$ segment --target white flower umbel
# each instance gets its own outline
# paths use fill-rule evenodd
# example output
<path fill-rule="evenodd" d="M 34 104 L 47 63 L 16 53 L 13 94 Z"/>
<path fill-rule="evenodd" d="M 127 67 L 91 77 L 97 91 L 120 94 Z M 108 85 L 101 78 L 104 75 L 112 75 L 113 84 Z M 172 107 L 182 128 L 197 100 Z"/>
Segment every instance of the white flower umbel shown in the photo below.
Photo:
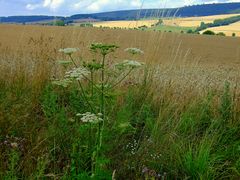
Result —
<path fill-rule="evenodd" d="M 65 73 L 65 78 L 75 79 L 78 80 L 82 80 L 82 79 L 90 74 L 90 70 L 89 72 L 86 68 L 78 67 L 79 68 L 74 68 L 71 70 Z"/>
<path fill-rule="evenodd" d="M 135 48 L 129 48 L 125 49 L 125 52 L 127 52 L 134 55 L 139 54 L 144 54 L 144 53 L 141 49 Z"/>
<path fill-rule="evenodd" d="M 104 120 L 102 118 L 101 119 L 102 115 L 103 114 L 99 113 L 97 115 L 90 112 L 85 112 L 87 113 L 79 114 L 81 113 L 76 114 L 76 116 L 81 117 L 81 121 L 85 123 L 91 123 L 96 124 Z"/>
<path fill-rule="evenodd" d="M 115 66 L 119 69 L 130 68 L 136 68 L 140 67 L 144 65 L 145 64 L 134 60 L 124 60 L 123 62 L 119 63 L 118 62 Z"/>
<path fill-rule="evenodd" d="M 66 48 L 62 49 L 59 49 L 59 52 L 61 52 L 67 55 L 70 55 L 79 50 L 78 48 Z"/>

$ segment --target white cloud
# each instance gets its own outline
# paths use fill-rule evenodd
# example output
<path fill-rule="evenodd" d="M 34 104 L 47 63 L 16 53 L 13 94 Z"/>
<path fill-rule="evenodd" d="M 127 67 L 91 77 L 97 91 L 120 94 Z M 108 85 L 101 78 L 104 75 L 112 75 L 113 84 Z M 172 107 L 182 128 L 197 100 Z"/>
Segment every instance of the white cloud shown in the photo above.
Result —
<path fill-rule="evenodd" d="M 217 0 L 211 0 L 213 1 L 204 2 L 204 4 L 208 4 L 219 3 L 219 1 Z"/>
<path fill-rule="evenodd" d="M 93 0 L 82 0 L 71 4 L 70 7 L 74 9 L 75 10 L 80 10 L 85 9 L 89 6 L 95 1 Z"/>
<path fill-rule="evenodd" d="M 175 7 L 186 6 L 196 4 L 201 4 L 227 2 L 240 2 L 240 0 L 23 0 L 25 3 L 25 7 L 28 11 L 37 12 L 45 12 L 49 14 L 53 13 L 61 15 L 67 15 L 83 13 L 89 13 L 109 11 L 120 10 L 132 9 L 145 8 L 160 8 L 171 7 L 171 8 Z"/>
<path fill-rule="evenodd" d="M 62 6 L 65 2 L 65 0 L 45 0 L 41 3 L 31 4 L 27 4 L 26 7 L 28 10 L 34 10 L 38 8 L 48 8 L 52 11 L 55 11 Z"/>
<path fill-rule="evenodd" d="M 34 10 L 42 6 L 39 4 L 27 4 L 26 7 L 26 9 L 30 10 Z"/>
<path fill-rule="evenodd" d="M 184 5 L 187 6 L 195 3 L 195 0 L 184 0 Z"/>
<path fill-rule="evenodd" d="M 64 4 L 65 0 L 44 0 L 43 5 L 43 7 L 46 7 L 51 9 L 52 10 L 57 10 L 60 6 Z"/>
<path fill-rule="evenodd" d="M 105 7 L 109 5 L 110 5 L 111 0 L 100 0 L 96 1 L 90 4 L 86 9 L 87 10 L 91 12 L 94 12 L 99 11 L 103 8 L 101 7 Z"/>
<path fill-rule="evenodd" d="M 142 4 L 141 0 L 131 0 L 133 1 L 125 0 L 88 0 L 80 0 L 72 5 L 72 6 L 75 10 L 79 10 L 83 12 L 95 12 L 104 11 L 105 9 L 110 10 L 122 9 L 131 8 L 140 8 Z"/>

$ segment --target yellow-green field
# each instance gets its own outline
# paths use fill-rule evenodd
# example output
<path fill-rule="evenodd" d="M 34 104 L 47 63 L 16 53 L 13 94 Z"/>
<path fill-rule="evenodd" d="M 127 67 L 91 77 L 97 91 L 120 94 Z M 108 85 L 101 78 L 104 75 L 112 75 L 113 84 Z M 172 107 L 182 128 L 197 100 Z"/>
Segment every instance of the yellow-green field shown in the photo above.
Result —
<path fill-rule="evenodd" d="M 232 36 L 233 32 L 234 34 L 235 32 L 236 36 L 240 36 L 240 22 L 237 22 L 226 26 L 222 26 L 209 28 L 206 30 L 210 30 L 215 32 L 216 33 L 222 32 L 226 34 L 228 36 Z"/>
<path fill-rule="evenodd" d="M 182 18 L 178 18 L 178 17 L 170 19 L 165 19 L 163 20 L 165 25 L 177 26 L 188 27 L 195 27 L 200 26 L 201 22 L 208 23 L 212 23 L 214 20 L 219 19 L 223 19 L 228 18 L 234 16 L 240 15 L 240 14 L 228 14 L 226 15 L 222 15 L 206 16 L 194 17 Z"/>
<path fill-rule="evenodd" d="M 214 20 L 227 18 L 235 16 L 240 15 L 240 14 L 228 14 L 224 15 L 205 16 L 197 17 L 192 17 L 184 18 L 178 17 L 167 19 L 169 18 L 163 18 L 163 25 L 169 28 L 170 26 L 169 31 L 173 29 L 171 27 L 190 28 L 195 28 L 199 26 L 200 26 L 201 22 L 208 23 L 212 23 Z M 145 26 L 150 27 L 158 22 L 159 21 L 155 19 L 153 20 L 149 20 L 129 21 L 104 21 L 92 23 L 94 27 L 100 27 L 119 28 L 137 28 L 143 26 Z M 208 29 L 217 33 L 220 32 L 224 32 L 227 36 L 231 36 L 233 32 L 234 34 L 235 32 L 236 36 L 240 36 L 239 29 L 239 23 L 235 23 L 228 26 L 224 26 Z M 168 28 L 164 28 L 167 29 L 169 29 Z"/>
<path fill-rule="evenodd" d="M 191 27 L 196 27 L 200 25 L 202 23 L 200 22 L 208 23 L 212 23 L 214 20 L 219 19 L 229 18 L 230 17 L 240 15 L 240 14 L 228 14 L 226 15 L 217 15 L 211 16 L 191 17 L 185 18 L 177 17 L 168 19 L 164 19 L 163 17 L 163 21 L 164 25 L 172 26 Z M 154 19 L 156 20 L 149 20 L 129 21 L 106 21 L 96 22 L 92 24 L 96 27 L 107 27 L 114 28 L 112 27 L 127 28 L 137 28 L 137 27 L 145 25 L 149 27 L 154 24 L 158 22 L 158 20 Z"/>
<path fill-rule="evenodd" d="M 153 25 L 159 21 L 157 20 L 142 20 L 138 21 L 112 21 L 96 22 L 92 24 L 96 27 L 107 27 L 112 28 L 116 27 L 121 28 L 137 28 L 141 26 L 144 26 L 151 27 L 151 25 Z"/>

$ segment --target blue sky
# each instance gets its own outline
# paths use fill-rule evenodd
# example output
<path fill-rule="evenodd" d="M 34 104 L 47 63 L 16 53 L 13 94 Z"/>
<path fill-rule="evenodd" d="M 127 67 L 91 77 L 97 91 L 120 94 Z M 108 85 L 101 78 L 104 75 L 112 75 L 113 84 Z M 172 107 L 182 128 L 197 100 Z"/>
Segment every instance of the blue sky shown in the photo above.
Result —
<path fill-rule="evenodd" d="M 0 0 L 0 16 L 21 15 L 62 15 L 64 16 L 81 13 L 89 13 L 109 11 L 118 10 L 132 9 L 143 8 L 152 8 L 175 7 L 179 7 L 188 5 L 210 3 L 235 2 L 240 2 L 240 0 Z"/>

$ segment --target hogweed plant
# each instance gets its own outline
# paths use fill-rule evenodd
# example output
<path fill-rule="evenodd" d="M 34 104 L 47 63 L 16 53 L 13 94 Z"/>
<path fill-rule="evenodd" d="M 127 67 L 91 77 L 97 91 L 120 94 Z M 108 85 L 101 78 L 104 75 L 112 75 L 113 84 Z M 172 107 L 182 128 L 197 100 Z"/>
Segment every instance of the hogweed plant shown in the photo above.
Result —
<path fill-rule="evenodd" d="M 128 77 L 133 70 L 142 66 L 144 64 L 133 59 L 131 60 L 123 60 L 122 62 L 114 64 L 107 63 L 107 58 L 110 53 L 114 53 L 119 47 L 113 44 L 93 43 L 90 47 L 91 51 L 100 57 L 100 59 L 94 59 L 89 62 L 82 62 L 78 63 L 73 57 L 72 54 L 80 50 L 77 48 L 72 48 L 60 49 L 59 51 L 63 53 L 68 56 L 69 60 L 58 61 L 62 65 L 67 69 L 63 78 L 59 80 L 54 80 L 53 84 L 64 87 L 65 88 L 69 86 L 74 83 L 77 83 L 82 97 L 86 103 L 90 112 L 77 113 L 75 118 L 79 118 L 83 125 L 85 124 L 89 124 L 89 143 L 90 148 L 91 160 L 91 176 L 95 176 L 100 169 L 102 165 L 98 161 L 100 157 L 100 152 L 102 147 L 103 141 L 103 133 L 105 128 L 105 124 L 107 119 L 106 106 L 107 97 L 114 89 L 117 86 Z M 133 57 L 134 56 L 143 54 L 142 50 L 135 48 L 128 48 L 124 51 L 128 53 Z M 95 144 L 92 143 L 92 137 L 95 135 L 91 133 L 93 128 L 96 129 L 95 138 Z M 93 96 L 97 94 L 97 101 Z M 108 76 L 112 77 L 110 81 Z M 116 76 L 111 76 L 114 74 Z"/>

